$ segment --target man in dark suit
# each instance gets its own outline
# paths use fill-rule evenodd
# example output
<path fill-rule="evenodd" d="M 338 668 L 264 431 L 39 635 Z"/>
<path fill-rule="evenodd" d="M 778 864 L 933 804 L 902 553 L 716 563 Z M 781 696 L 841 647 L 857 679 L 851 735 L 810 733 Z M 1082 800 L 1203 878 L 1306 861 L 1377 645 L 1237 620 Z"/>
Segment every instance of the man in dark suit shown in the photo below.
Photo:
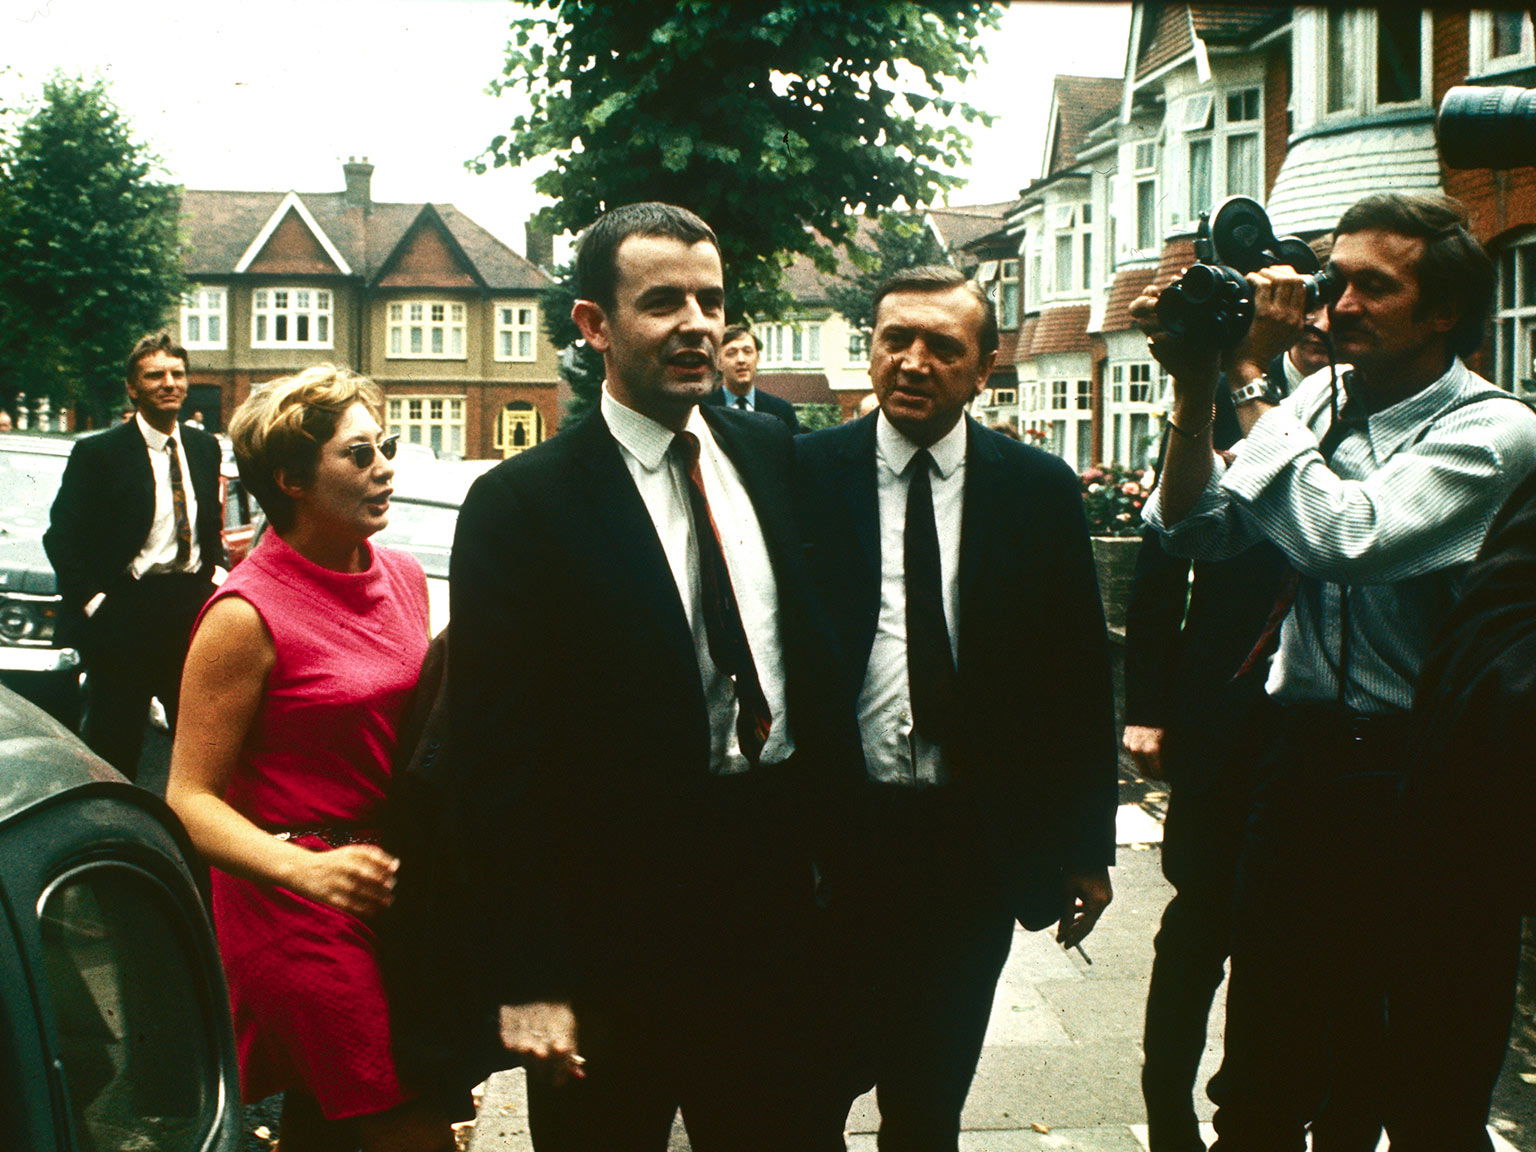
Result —
<path fill-rule="evenodd" d="M 79 440 L 71 452 L 43 541 L 63 595 L 65 641 L 79 646 L 90 683 L 82 734 L 90 747 L 130 779 L 135 776 L 151 697 L 158 697 L 174 727 L 182 668 L 193 623 L 212 590 L 215 573 L 225 565 L 219 485 L 220 447 L 212 435 L 177 424 L 177 416 L 187 394 L 187 354 L 167 332 L 141 338 L 128 358 L 125 383 L 137 415 L 101 433 Z"/>
<path fill-rule="evenodd" d="M 764 413 L 775 416 L 786 424 L 792 433 L 799 434 L 802 430 L 792 404 L 755 386 L 761 342 L 748 327 L 737 325 L 726 328 L 724 333 L 719 358 L 722 385 L 708 394 L 704 403 Z"/>
<path fill-rule="evenodd" d="M 698 1152 L 842 1148 L 841 1117 L 806 1096 L 832 1068 L 809 946 L 815 915 L 810 827 L 822 781 L 858 765 L 849 694 L 833 683 L 830 632 L 817 627 L 790 505 L 791 436 L 774 420 L 698 406 L 714 384 L 724 305 L 720 256 L 713 232 L 693 213 L 666 204 L 635 204 L 609 211 L 582 238 L 573 319 L 606 362 L 600 408 L 583 422 L 491 471 L 473 486 L 459 517 L 451 574 L 453 633 L 448 705 L 455 758 L 450 789 L 466 873 L 484 894 L 485 938 L 477 943 L 483 996 L 499 1008 L 501 1041 L 528 1066 L 532 1136 L 539 1150 L 663 1150 L 679 1108 Z"/>
<path fill-rule="evenodd" d="M 831 894 L 861 991 L 867 1078 L 878 1088 L 882 1151 L 956 1149 L 962 1108 L 981 1051 L 995 984 L 1010 949 L 1014 920 L 1035 931 L 1057 922 L 1063 946 L 1079 944 L 1109 902 L 1117 787 L 1108 650 L 1077 477 L 1062 460 L 984 429 L 963 412 L 986 384 L 998 347 L 992 304 L 953 268 L 919 268 L 892 277 L 877 296 L 870 373 L 881 410 L 856 422 L 796 440 L 800 493 L 814 571 L 851 664 L 863 674 L 858 709 L 867 770 L 852 832 L 852 880 Z"/>
<path fill-rule="evenodd" d="M 1291 569 L 1281 552 L 1266 541 L 1227 561 L 1194 561 L 1167 553 L 1157 532 L 1148 529 L 1142 539 L 1126 618 L 1124 746 L 1145 776 L 1171 784 L 1162 849 L 1162 869 L 1176 891 L 1161 920 L 1146 1007 L 1142 1082 L 1151 1152 L 1204 1152 L 1193 1097 L 1212 1001 L 1224 978 L 1230 943 L 1234 884 L 1262 738 L 1257 728 L 1267 661 L 1247 661 Z M 1328 349 L 1319 336 L 1311 333 L 1270 362 L 1264 377 L 1276 402 L 1329 361 Z M 1218 388 L 1213 443 L 1226 450 L 1242 436 L 1229 391 Z M 1308 317 L 1321 333 L 1327 329 L 1326 310 Z"/>

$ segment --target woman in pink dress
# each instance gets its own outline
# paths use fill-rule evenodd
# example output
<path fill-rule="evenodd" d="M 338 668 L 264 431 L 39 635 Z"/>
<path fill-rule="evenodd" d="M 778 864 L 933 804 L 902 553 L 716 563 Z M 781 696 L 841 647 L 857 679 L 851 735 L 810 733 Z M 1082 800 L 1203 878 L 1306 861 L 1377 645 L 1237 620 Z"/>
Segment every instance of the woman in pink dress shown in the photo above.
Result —
<path fill-rule="evenodd" d="M 391 1052 L 389 1019 L 369 920 L 391 904 L 397 861 L 376 844 L 396 732 L 427 647 L 427 595 L 423 571 L 410 555 L 371 547 L 368 539 L 388 522 L 394 439 L 381 439 L 382 396 L 377 384 L 326 364 L 265 386 L 238 409 L 229 427 L 241 473 L 273 527 L 203 609 L 187 659 L 168 798 L 211 866 L 213 916 L 230 988 L 245 1099 L 251 1101 L 284 1091 L 282 1152 L 444 1152 L 454 1145 L 444 1110 L 400 1082 Z"/>

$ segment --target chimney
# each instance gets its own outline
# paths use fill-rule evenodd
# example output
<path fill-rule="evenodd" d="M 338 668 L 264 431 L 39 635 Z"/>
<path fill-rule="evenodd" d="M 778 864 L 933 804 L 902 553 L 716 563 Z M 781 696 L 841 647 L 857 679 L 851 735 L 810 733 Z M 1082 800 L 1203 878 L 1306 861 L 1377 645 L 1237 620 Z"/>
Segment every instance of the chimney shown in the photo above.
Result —
<path fill-rule="evenodd" d="M 525 225 L 525 256 L 530 262 L 547 271 L 553 271 L 554 257 L 554 234 L 538 223 L 538 216 L 529 219 Z"/>
<path fill-rule="evenodd" d="M 345 199 L 348 206 L 360 208 L 366 211 L 371 206 L 371 177 L 375 167 L 365 158 L 349 157 L 343 167 L 345 180 Z"/>

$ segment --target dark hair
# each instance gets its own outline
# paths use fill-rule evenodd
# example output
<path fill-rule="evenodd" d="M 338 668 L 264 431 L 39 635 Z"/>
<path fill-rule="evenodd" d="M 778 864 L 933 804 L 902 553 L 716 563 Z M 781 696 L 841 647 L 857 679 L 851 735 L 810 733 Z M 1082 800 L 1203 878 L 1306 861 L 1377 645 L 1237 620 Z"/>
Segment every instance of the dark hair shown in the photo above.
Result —
<path fill-rule="evenodd" d="M 1334 231 L 1335 236 L 1377 229 L 1424 240 L 1426 246 L 1415 270 L 1419 281 L 1420 297 L 1417 313 L 1423 316 L 1438 304 L 1449 304 L 1459 318 L 1446 339 L 1452 352 L 1465 358 L 1480 347 L 1495 291 L 1496 269 L 1482 246 L 1468 231 L 1466 207 L 1449 196 L 1380 193 L 1365 197 L 1345 211 Z"/>
<path fill-rule="evenodd" d="M 760 353 L 763 347 L 761 339 L 748 326 L 739 324 L 727 327 L 724 331 L 721 341 L 721 348 L 743 336 L 750 336 L 756 350 Z"/>
<path fill-rule="evenodd" d="M 181 360 L 184 368 L 189 367 L 189 359 L 185 348 L 179 345 L 168 330 L 142 336 L 137 342 L 127 358 L 125 368 L 125 379 L 129 384 L 137 383 L 137 372 L 139 361 L 157 352 L 162 352 Z"/>
<path fill-rule="evenodd" d="M 879 286 L 874 297 L 872 314 L 877 317 L 882 300 L 888 295 L 897 292 L 941 292 L 962 287 L 982 305 L 983 313 L 978 339 L 980 356 L 983 361 L 997 351 L 999 344 L 997 316 L 993 302 L 977 285 L 952 266 L 944 265 L 926 265 L 903 270 L 891 275 Z"/>
<path fill-rule="evenodd" d="M 576 262 L 577 289 L 579 298 L 592 301 L 608 312 L 614 307 L 617 282 L 616 254 L 623 241 L 632 236 L 649 236 L 675 239 L 691 245 L 706 241 L 719 250 L 718 240 L 709 225 L 688 209 L 659 202 L 643 202 L 618 207 L 604 214 L 587 229 L 580 242 Z"/>

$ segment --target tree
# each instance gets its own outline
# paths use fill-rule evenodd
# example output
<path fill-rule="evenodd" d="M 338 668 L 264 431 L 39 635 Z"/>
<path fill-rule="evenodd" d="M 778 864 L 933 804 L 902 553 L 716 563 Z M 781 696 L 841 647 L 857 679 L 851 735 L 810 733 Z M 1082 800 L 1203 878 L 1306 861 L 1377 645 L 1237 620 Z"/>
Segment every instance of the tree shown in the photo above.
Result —
<path fill-rule="evenodd" d="M 544 291 L 540 302 L 544 328 L 554 346 L 560 349 L 559 371 L 570 392 L 562 418 L 562 426 L 577 421 L 596 406 L 605 372 L 603 357 L 583 340 L 571 314 L 577 297 L 574 262 L 555 271 L 556 283 Z"/>
<path fill-rule="evenodd" d="M 969 144 L 963 125 L 986 117 L 941 94 L 969 76 L 981 55 L 979 34 L 997 24 L 1002 5 L 984 0 L 850 4 L 840 0 L 762 0 L 728 5 L 702 0 L 540 0 L 541 15 L 515 20 L 504 72 L 492 88 L 525 92 L 531 104 L 476 162 L 480 170 L 552 156 L 553 166 L 534 181 L 537 190 L 557 200 L 542 220 L 557 231 L 578 231 L 610 207 L 641 200 L 664 200 L 692 208 L 712 224 L 720 238 L 732 315 L 776 317 L 789 302 L 779 286 L 782 271 L 796 254 L 806 254 L 825 271 L 833 271 L 836 255 L 815 233 L 839 246 L 851 238 L 857 217 L 900 205 L 916 208 L 960 181 L 947 170 L 964 162 Z"/>
<path fill-rule="evenodd" d="M 48 397 L 56 405 L 74 403 L 100 425 L 122 404 L 123 359 L 138 337 L 165 324 L 184 287 L 178 251 L 179 189 L 154 178 L 155 161 L 135 139 L 101 83 L 57 76 L 44 84 L 41 103 L 0 150 L 0 404 L 12 408 L 18 394 Z"/>
<path fill-rule="evenodd" d="M 858 243 L 848 245 L 849 258 L 855 270 L 855 275 L 840 274 L 827 285 L 827 296 L 832 306 L 856 328 L 867 332 L 873 328 L 873 300 L 876 290 L 891 275 L 903 269 L 947 262 L 945 251 L 919 212 L 883 212 L 871 232 L 874 248 Z"/>

